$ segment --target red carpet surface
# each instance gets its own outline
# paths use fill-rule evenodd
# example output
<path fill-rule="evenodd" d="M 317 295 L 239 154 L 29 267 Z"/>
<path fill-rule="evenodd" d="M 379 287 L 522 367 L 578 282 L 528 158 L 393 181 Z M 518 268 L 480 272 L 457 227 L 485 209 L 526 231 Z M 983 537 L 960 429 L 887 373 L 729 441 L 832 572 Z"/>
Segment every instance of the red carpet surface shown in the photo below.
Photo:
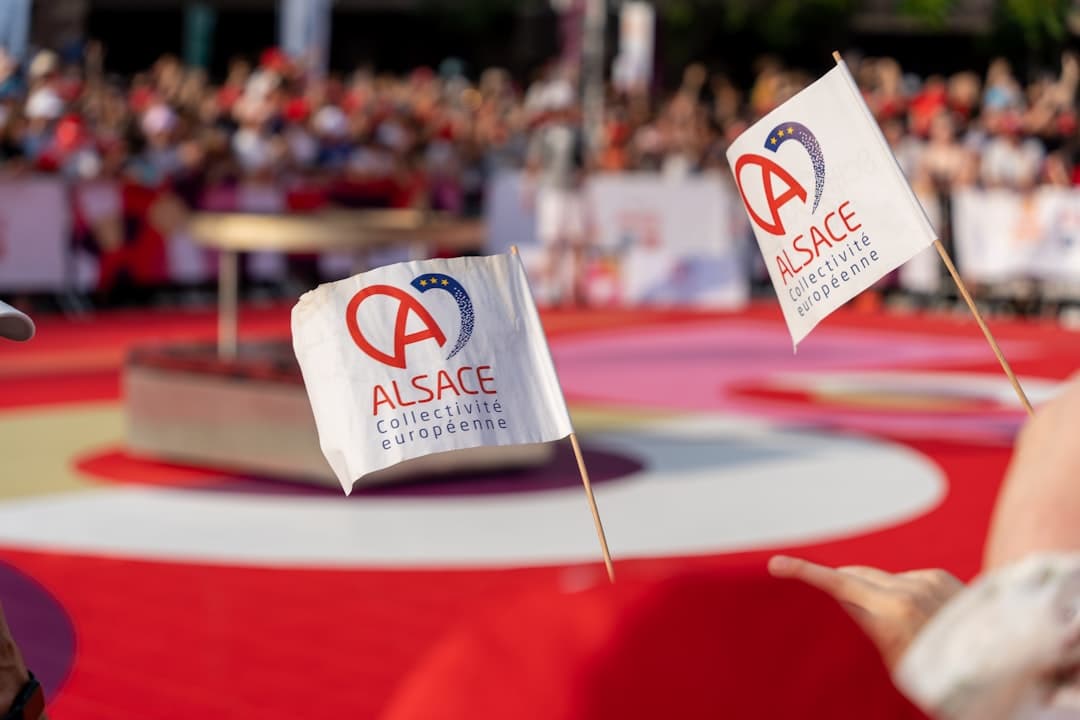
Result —
<path fill-rule="evenodd" d="M 258 478 L 129 457 L 124 451 L 121 368 L 132 348 L 214 340 L 213 312 L 129 311 L 75 321 L 43 316 L 33 342 L 0 346 L 0 456 L 14 462 L 0 488 L 0 597 L 29 663 L 48 689 L 52 718 L 377 717 L 405 677 L 454 627 L 541 591 L 570 593 L 606 582 L 573 465 L 560 456 L 546 474 L 412 486 L 350 497 Z M 597 493 L 621 579 L 641 580 L 685 569 L 737 572 L 780 550 L 831 563 L 879 565 L 893 570 L 940 565 L 965 578 L 976 573 L 989 514 L 1023 414 L 975 324 L 966 317 L 837 312 L 793 354 L 776 305 L 765 304 L 734 315 L 677 311 L 556 311 L 542 315 L 565 391 L 598 477 Z M 1080 364 L 1080 335 L 1044 322 L 991 321 L 1000 343 L 1036 402 Z M 289 329 L 288 307 L 245 309 L 241 327 L 245 340 L 285 338 Z M 401 518 L 411 555 L 392 536 L 379 543 L 348 541 L 380 512 Z M 555 501 L 568 517 L 566 527 L 535 528 L 529 519 Z M 476 522 L 491 501 L 515 514 L 513 526 Z M 572 538 L 565 550 L 550 550 L 562 536 Z"/>

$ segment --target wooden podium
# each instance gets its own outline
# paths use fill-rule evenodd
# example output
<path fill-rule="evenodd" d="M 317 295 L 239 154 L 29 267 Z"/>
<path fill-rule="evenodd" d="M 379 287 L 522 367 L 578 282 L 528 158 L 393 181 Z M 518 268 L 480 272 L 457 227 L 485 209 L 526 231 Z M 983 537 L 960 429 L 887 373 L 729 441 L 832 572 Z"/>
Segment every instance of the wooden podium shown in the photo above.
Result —
<path fill-rule="evenodd" d="M 434 247 L 446 248 L 458 253 L 481 250 L 484 244 L 484 227 L 481 221 L 462 220 L 449 215 L 410 209 L 382 210 L 332 210 L 299 214 L 266 214 L 231 212 L 196 212 L 190 220 L 189 229 L 196 242 L 219 252 L 218 300 L 219 306 L 218 351 L 223 358 L 236 356 L 238 338 L 239 269 L 238 254 L 247 251 L 272 251 L 301 254 L 340 251 L 352 252 L 357 256 L 356 273 L 367 269 L 364 260 L 371 251 L 391 247 L 408 248 L 411 259 L 429 258 Z"/>
<path fill-rule="evenodd" d="M 428 258 L 436 247 L 460 253 L 482 249 L 484 238 L 483 223 L 413 210 L 336 210 L 298 215 L 263 215 L 247 213 L 195 213 L 189 228 L 197 242 L 219 251 L 219 319 L 217 344 L 138 349 L 129 356 L 124 374 L 128 450 L 144 457 L 220 468 L 224 471 L 336 486 L 337 482 L 321 453 L 313 417 L 290 340 L 242 344 L 238 326 L 239 282 L 238 253 L 249 251 L 278 251 L 287 253 L 356 252 L 358 272 L 364 269 L 368 252 L 387 247 L 407 247 L 412 259 Z M 418 458 L 366 477 L 359 484 L 373 485 L 429 475 L 541 466 L 554 455 L 550 444 L 478 448 Z"/>

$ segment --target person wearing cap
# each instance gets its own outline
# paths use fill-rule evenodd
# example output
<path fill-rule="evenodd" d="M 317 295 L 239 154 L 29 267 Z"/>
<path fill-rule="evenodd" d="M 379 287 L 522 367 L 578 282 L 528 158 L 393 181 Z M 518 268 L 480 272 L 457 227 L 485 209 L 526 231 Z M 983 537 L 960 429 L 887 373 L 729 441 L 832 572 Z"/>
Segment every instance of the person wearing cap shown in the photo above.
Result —
<path fill-rule="evenodd" d="M 44 691 L 27 667 L 20 651 L 13 639 L 5 617 L 0 609 L 0 713 L 0 720 L 45 720 Z M 35 333 L 34 322 L 25 314 L 0 300 L 0 337 L 16 341 L 25 341 L 31 339 Z"/>

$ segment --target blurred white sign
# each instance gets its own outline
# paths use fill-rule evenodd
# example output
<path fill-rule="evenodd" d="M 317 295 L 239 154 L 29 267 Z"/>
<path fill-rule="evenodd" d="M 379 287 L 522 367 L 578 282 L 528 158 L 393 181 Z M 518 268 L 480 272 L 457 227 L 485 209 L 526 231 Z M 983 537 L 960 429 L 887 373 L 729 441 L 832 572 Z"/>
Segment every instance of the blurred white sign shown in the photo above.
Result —
<path fill-rule="evenodd" d="M 719 176 L 693 176 L 674 180 L 650 173 L 615 173 L 590 176 L 584 190 L 587 237 L 587 249 L 582 281 L 587 298 L 591 304 L 656 304 L 730 308 L 743 306 L 749 297 L 749 273 L 744 215 L 735 200 L 734 189 Z M 505 172 L 494 175 L 486 189 L 487 251 L 504 252 L 517 244 L 537 300 L 545 303 L 553 290 L 550 264 L 564 257 L 541 243 L 537 235 L 536 198 L 519 172 Z"/>
<path fill-rule="evenodd" d="M 591 178 L 585 190 L 592 221 L 592 258 L 588 265 L 586 284 L 592 302 L 602 304 L 646 304 L 704 306 L 730 308 L 744 306 L 749 296 L 749 274 L 744 243 L 730 231 L 733 194 L 718 176 L 705 175 L 673 180 L 646 173 L 601 174 Z"/>
<path fill-rule="evenodd" d="M 1066 188 L 1043 187 L 1031 193 L 1022 194 L 1007 190 L 962 190 L 953 195 L 953 235 L 958 265 L 962 273 L 973 281 L 993 283 L 1025 278 L 1080 283 L 1080 193 Z"/>
<path fill-rule="evenodd" d="M 67 286 L 66 262 L 68 241 L 70 233 L 70 211 L 62 181 L 49 178 L 37 178 L 0 184 L 0 291 L 38 290 L 59 291 Z"/>
<path fill-rule="evenodd" d="M 624 90 L 645 90 L 650 86 L 652 78 L 654 51 L 655 15 L 652 5 L 647 2 L 632 1 L 623 3 L 621 10 L 620 26 L 619 52 L 613 63 L 613 80 L 617 88 Z"/>

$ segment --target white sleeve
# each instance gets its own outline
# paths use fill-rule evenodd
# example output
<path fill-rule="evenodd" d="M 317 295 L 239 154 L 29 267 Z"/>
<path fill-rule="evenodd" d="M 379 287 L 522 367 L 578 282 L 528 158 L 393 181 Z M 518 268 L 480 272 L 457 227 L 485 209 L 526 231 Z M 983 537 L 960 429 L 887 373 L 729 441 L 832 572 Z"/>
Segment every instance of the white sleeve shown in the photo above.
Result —
<path fill-rule="evenodd" d="M 897 666 L 895 681 L 906 694 L 934 717 L 958 720 L 1080 718 L 1080 696 L 1077 669 L 1080 665 L 1080 554 L 1039 554 L 980 578 L 954 598 L 922 629 Z"/>

